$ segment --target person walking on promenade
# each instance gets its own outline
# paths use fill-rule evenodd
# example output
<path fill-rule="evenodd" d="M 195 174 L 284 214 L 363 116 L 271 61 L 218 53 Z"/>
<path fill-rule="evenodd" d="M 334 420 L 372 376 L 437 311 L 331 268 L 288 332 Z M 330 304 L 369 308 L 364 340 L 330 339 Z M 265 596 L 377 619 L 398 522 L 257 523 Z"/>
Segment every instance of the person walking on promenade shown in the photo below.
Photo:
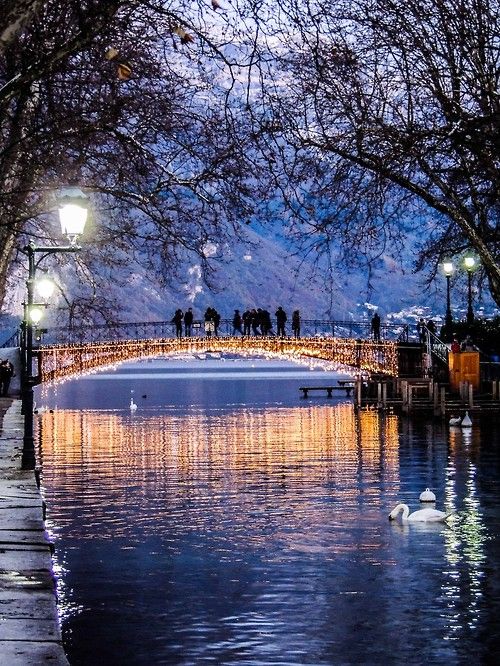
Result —
<path fill-rule="evenodd" d="M 11 380 L 14 375 L 14 365 L 7 359 L 0 362 L 0 395 L 4 397 L 8 396 L 9 389 Z"/>
<path fill-rule="evenodd" d="M 233 336 L 235 336 L 236 332 L 239 332 L 241 336 L 242 334 L 243 336 L 242 325 L 242 318 L 238 309 L 237 308 L 234 312 L 232 324 L 233 326 Z"/>
<path fill-rule="evenodd" d="M 176 330 L 176 337 L 181 339 L 182 335 L 182 334 L 183 313 L 181 309 L 177 309 L 175 312 L 174 316 L 171 321 L 171 322 L 175 324 Z"/>
<path fill-rule="evenodd" d="M 282 338 L 286 336 L 285 328 L 285 324 L 287 320 L 287 316 L 281 305 L 275 313 L 277 324 L 277 336 Z"/>
<path fill-rule="evenodd" d="M 300 338 L 300 327 L 301 325 L 300 314 L 299 310 L 295 310 L 292 315 L 292 329 L 294 336 L 296 339 Z"/>
<path fill-rule="evenodd" d="M 248 309 L 243 313 L 242 317 L 243 325 L 243 334 L 246 336 L 250 336 L 251 332 L 251 323 L 252 317 L 250 309 L 246 308 Z"/>
<path fill-rule="evenodd" d="M 380 316 L 376 313 L 375 313 L 372 318 L 371 323 L 371 329 L 374 341 L 380 342 L 380 329 L 381 321 Z"/>
<path fill-rule="evenodd" d="M 184 317 L 184 324 L 185 336 L 187 337 L 191 337 L 192 333 L 193 316 L 193 312 L 191 307 L 185 312 Z"/>

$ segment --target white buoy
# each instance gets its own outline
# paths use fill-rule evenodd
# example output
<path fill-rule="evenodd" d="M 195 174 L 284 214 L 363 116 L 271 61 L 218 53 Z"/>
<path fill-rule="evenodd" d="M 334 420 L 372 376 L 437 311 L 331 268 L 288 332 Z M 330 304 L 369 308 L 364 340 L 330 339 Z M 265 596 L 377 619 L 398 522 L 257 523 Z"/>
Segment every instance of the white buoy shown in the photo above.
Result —
<path fill-rule="evenodd" d="M 451 417 L 449 420 L 449 425 L 452 426 L 458 426 L 460 425 L 462 420 L 461 417 Z"/>
<path fill-rule="evenodd" d="M 130 403 L 130 409 L 131 411 L 135 411 L 137 409 L 137 405 L 133 400 L 133 398 L 131 398 Z"/>
<path fill-rule="evenodd" d="M 434 502 L 436 501 L 436 497 L 434 493 L 428 488 L 427 488 L 422 492 L 419 497 L 420 502 Z"/>
<path fill-rule="evenodd" d="M 472 421 L 469 416 L 467 410 L 465 414 L 465 415 L 461 422 L 461 426 L 462 428 L 466 427 L 471 427 L 472 425 Z"/>

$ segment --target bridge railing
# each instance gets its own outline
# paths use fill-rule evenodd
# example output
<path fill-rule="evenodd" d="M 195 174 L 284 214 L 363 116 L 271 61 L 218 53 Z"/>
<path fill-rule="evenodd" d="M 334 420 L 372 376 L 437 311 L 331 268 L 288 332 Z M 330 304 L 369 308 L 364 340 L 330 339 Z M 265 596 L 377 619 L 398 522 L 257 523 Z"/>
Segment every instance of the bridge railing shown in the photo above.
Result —
<path fill-rule="evenodd" d="M 430 358 L 434 357 L 438 359 L 442 363 L 446 365 L 448 364 L 448 353 L 449 349 L 448 345 L 427 328 L 426 329 L 426 341 L 427 353 Z"/>
<path fill-rule="evenodd" d="M 98 342 L 113 340 L 136 340 L 160 338 L 176 338 L 175 325 L 170 321 L 157 321 L 155 322 L 129 322 L 77 327 L 55 327 L 43 330 L 42 340 L 43 344 Z M 369 321 L 354 321 L 303 319 L 301 323 L 300 337 L 326 337 L 371 339 L 371 325 Z M 394 341 L 408 338 L 408 327 L 400 324 L 382 324 L 380 330 L 380 336 L 382 340 Z M 217 332 L 218 336 L 224 337 L 233 335 L 232 319 L 221 319 Z M 206 336 L 204 322 L 200 320 L 195 320 L 191 329 L 191 337 L 197 338 Z M 287 322 L 286 328 L 286 335 L 292 337 L 291 323 Z M 271 329 L 270 335 L 275 336 L 275 329 Z"/>
<path fill-rule="evenodd" d="M 20 345 L 21 333 L 19 328 L 7 338 L 2 340 L 0 344 L 0 348 L 8 348 L 19 347 Z"/>

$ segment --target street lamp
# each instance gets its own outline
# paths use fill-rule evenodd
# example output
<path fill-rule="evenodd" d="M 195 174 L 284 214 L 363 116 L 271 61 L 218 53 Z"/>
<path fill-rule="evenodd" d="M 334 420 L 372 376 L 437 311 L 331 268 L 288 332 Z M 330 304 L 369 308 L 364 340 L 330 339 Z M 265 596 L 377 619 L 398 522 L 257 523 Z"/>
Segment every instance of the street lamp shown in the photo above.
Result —
<path fill-rule="evenodd" d="M 66 246 L 37 246 L 31 240 L 24 250 L 28 257 L 27 299 L 24 305 L 24 315 L 22 325 L 21 348 L 21 363 L 22 367 L 21 382 L 22 412 L 24 416 L 24 431 L 22 461 L 22 469 L 34 469 L 36 463 L 33 432 L 34 428 L 33 416 L 34 406 L 34 385 L 38 383 L 38 374 L 33 374 L 33 363 L 34 357 L 33 338 L 34 328 L 42 318 L 46 304 L 36 303 L 34 299 L 35 290 L 44 298 L 50 297 L 53 290 L 54 284 L 49 285 L 47 278 L 36 280 L 36 273 L 41 261 L 51 254 L 63 252 L 77 252 L 81 248 L 75 244 L 79 236 L 83 233 L 88 211 L 88 198 L 78 187 L 65 187 L 58 193 L 59 212 L 62 234 L 68 238 L 70 244 Z"/>
<path fill-rule="evenodd" d="M 445 276 L 447 284 L 447 300 L 445 320 L 445 325 L 446 337 L 451 337 L 451 331 L 453 323 L 452 315 L 451 311 L 450 288 L 450 283 L 451 277 L 454 271 L 454 266 L 451 260 L 447 259 L 443 261 L 442 266 L 443 272 Z"/>
<path fill-rule="evenodd" d="M 474 256 L 469 254 L 464 257 L 464 266 L 467 272 L 468 278 L 468 306 L 466 320 L 468 325 L 471 325 L 474 321 L 474 314 L 472 306 L 472 274 L 475 269 L 476 265 L 476 260 Z"/>
<path fill-rule="evenodd" d="M 50 278 L 45 276 L 35 281 L 35 291 L 46 301 L 51 297 L 54 291 L 55 287 L 55 282 Z"/>

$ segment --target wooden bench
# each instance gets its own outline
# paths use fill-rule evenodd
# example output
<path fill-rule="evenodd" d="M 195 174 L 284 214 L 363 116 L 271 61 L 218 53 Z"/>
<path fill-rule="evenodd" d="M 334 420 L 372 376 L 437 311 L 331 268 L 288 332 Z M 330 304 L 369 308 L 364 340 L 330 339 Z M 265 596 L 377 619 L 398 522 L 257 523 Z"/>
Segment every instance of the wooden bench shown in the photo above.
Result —
<path fill-rule="evenodd" d="M 303 397 L 308 399 L 308 393 L 311 391 L 327 391 L 327 397 L 331 398 L 333 390 L 345 390 L 346 396 L 350 396 L 354 386 L 353 382 L 343 381 L 339 381 L 338 385 L 332 386 L 310 387 L 299 387 L 299 390 L 303 392 Z"/>
<path fill-rule="evenodd" d="M 340 387 L 352 390 L 355 386 L 355 382 L 353 380 L 349 379 L 350 380 L 337 380 L 337 382 L 339 386 Z"/>

